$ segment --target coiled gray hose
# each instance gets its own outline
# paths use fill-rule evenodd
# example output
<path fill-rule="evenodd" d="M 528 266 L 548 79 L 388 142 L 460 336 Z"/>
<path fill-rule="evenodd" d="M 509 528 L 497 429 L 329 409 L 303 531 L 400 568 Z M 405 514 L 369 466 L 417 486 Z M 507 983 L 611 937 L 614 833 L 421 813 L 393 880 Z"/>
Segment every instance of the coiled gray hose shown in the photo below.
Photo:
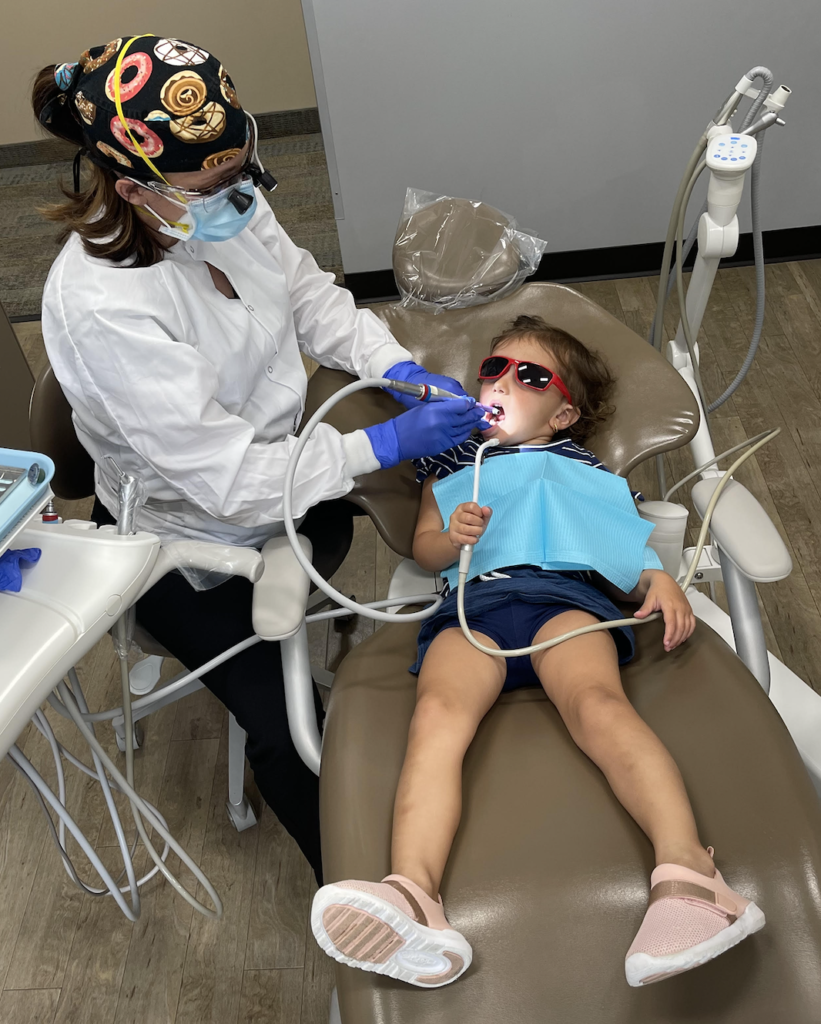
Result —
<path fill-rule="evenodd" d="M 761 152 L 763 145 L 763 132 L 757 156 L 752 168 L 751 195 L 752 228 L 756 281 L 756 314 L 753 332 L 747 354 L 740 370 L 723 394 L 713 402 L 705 405 L 708 414 L 720 406 L 734 393 L 746 376 L 755 357 L 763 328 L 765 305 L 765 279 L 763 257 L 763 240 L 760 222 L 760 208 Z M 659 300 L 647 340 L 657 348 L 661 348 L 663 309 L 677 279 L 676 267 L 670 267 L 673 243 L 670 230 L 676 218 L 678 205 L 687 186 L 685 182 L 687 175 L 686 170 L 674 206 L 667 238 L 661 273 L 668 275 L 666 286 L 659 285 Z M 753 122 L 770 92 L 774 79 L 771 71 L 764 66 L 755 66 L 746 75 L 752 82 L 760 78 L 762 86 L 742 121 L 740 131 L 746 130 Z M 697 239 L 699 222 L 709 206 L 706 201 L 693 224 L 681 251 L 680 259 L 682 268 Z M 656 456 L 657 473 L 662 493 L 665 489 L 663 455 Z M 688 171 L 694 170 L 696 154 L 701 148 L 704 135 L 688 165 Z"/>

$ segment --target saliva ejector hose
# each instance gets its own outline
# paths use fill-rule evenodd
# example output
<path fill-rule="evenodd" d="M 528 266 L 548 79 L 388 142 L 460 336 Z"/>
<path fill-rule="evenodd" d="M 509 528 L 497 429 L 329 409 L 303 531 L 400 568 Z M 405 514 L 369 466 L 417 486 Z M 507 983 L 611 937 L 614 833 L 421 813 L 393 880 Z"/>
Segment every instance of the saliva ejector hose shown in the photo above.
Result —
<path fill-rule="evenodd" d="M 297 441 L 290 458 L 286 472 L 283 497 L 283 516 L 286 532 L 298 562 L 318 588 L 343 608 L 378 621 L 389 622 L 403 622 L 420 621 L 430 616 L 441 606 L 442 596 L 436 596 L 431 604 L 431 593 L 397 599 L 360 604 L 338 591 L 320 575 L 305 555 L 298 539 L 293 513 L 293 499 L 294 481 L 299 460 L 309 439 L 316 427 L 337 403 L 360 390 L 368 388 L 385 388 L 411 395 L 422 401 L 442 401 L 465 397 L 455 395 L 440 388 L 424 384 L 416 384 L 384 378 L 368 378 L 348 384 L 324 402 L 309 420 Z M 390 605 L 426 603 L 427 607 L 418 612 L 393 614 L 382 610 Z"/>
<path fill-rule="evenodd" d="M 472 646 L 486 654 L 497 657 L 520 657 L 551 648 L 565 641 L 584 634 L 615 627 L 636 625 L 660 619 L 662 612 L 654 612 L 641 619 L 633 617 L 592 624 L 566 633 L 539 644 L 523 648 L 504 650 L 486 647 L 473 636 L 466 621 L 464 593 L 474 546 L 466 544 L 460 549 L 457 601 L 457 613 L 462 631 Z M 780 433 L 780 428 L 775 428 L 743 443 L 716 457 L 711 462 L 695 471 L 693 476 L 717 462 L 731 451 L 737 451 L 746 444 L 752 445 L 747 452 L 738 458 L 722 477 L 712 496 L 705 512 L 700 533 L 690 565 L 680 587 L 685 593 L 691 583 L 698 566 L 700 557 L 705 544 L 711 518 L 722 491 L 736 470 L 761 447 Z M 478 504 L 480 468 L 485 449 L 499 444 L 498 439 L 491 439 L 479 447 L 475 457 L 474 474 L 473 502 Z"/>
<path fill-rule="evenodd" d="M 293 487 L 298 463 L 308 441 L 316 427 L 337 403 L 360 390 L 373 387 L 387 388 L 414 395 L 422 400 L 444 400 L 461 397 L 437 388 L 382 378 L 368 378 L 351 383 L 327 399 L 308 421 L 292 452 L 286 472 L 283 500 L 284 525 L 295 556 L 311 580 L 327 595 L 345 609 L 384 622 L 421 621 L 433 615 L 442 604 L 442 597 L 438 594 L 431 603 L 431 594 L 409 596 L 397 599 L 360 604 L 341 593 L 320 575 L 305 555 L 298 539 L 293 514 Z M 459 619 L 464 635 L 475 648 L 493 657 L 519 657 L 556 646 L 565 641 L 590 632 L 622 626 L 635 625 L 657 620 L 662 612 L 655 612 L 641 619 L 633 617 L 592 624 L 530 647 L 512 650 L 501 650 L 484 646 L 471 633 L 465 617 L 464 592 L 474 545 L 464 545 L 460 551 L 457 605 Z M 706 539 L 711 518 L 724 487 L 735 471 L 760 448 L 780 433 L 780 428 L 775 428 L 728 450 L 695 471 L 691 476 L 701 472 L 747 444 L 752 446 L 730 466 L 721 479 L 708 504 L 693 557 L 681 586 L 685 592 L 692 582 Z M 475 457 L 473 501 L 478 504 L 480 468 L 485 449 L 499 443 L 498 439 L 491 439 L 480 446 Z M 390 605 L 402 604 L 409 605 L 422 603 L 428 606 L 417 612 L 394 614 L 381 610 Z"/>

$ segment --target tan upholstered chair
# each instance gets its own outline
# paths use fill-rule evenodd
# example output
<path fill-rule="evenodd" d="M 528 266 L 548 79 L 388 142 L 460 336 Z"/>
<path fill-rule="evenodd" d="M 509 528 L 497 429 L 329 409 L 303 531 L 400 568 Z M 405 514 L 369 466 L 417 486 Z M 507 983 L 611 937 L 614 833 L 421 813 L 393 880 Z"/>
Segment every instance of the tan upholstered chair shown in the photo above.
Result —
<path fill-rule="evenodd" d="M 702 621 L 689 641 L 668 655 L 662 650 L 662 623 L 636 627 L 637 655 L 622 672 L 627 695 L 678 760 L 705 840 L 713 845 L 732 885 L 753 897 L 767 915 L 767 928 L 710 964 L 648 989 L 630 989 L 624 979 L 623 958 L 644 913 L 653 860 L 651 844 L 617 802 L 603 776 L 577 748 L 540 688 L 503 695 L 481 725 L 464 767 L 464 814 L 442 887 L 450 921 L 473 943 L 475 959 L 467 975 L 451 986 L 426 992 L 377 975 L 336 966 L 342 1024 L 681 1024 L 684 1020 L 718 1024 L 816 1024 L 821 1018 L 821 812 L 813 786 L 787 730 L 761 687 L 736 654 Z M 685 445 L 697 428 L 697 410 L 687 385 L 650 345 L 571 287 L 530 283 L 507 298 L 471 309 L 432 314 L 383 305 L 375 311 L 421 364 L 474 386 L 475 369 L 500 327 L 518 313 L 537 313 L 605 354 L 618 377 L 615 417 L 589 444 L 599 457 L 621 475 L 659 452 Z M 392 807 L 415 698 L 415 625 L 384 625 L 348 655 L 335 676 L 326 723 L 321 768 L 322 833 L 325 880 L 379 879 L 388 873 Z M 420 493 L 410 467 L 406 466 L 361 479 L 352 497 L 370 512 L 380 533 L 394 550 L 408 556 Z M 328 418 L 344 431 L 394 415 L 397 409 L 385 395 L 368 391 L 347 399 Z M 321 368 L 310 383 L 312 409 L 350 377 Z"/>

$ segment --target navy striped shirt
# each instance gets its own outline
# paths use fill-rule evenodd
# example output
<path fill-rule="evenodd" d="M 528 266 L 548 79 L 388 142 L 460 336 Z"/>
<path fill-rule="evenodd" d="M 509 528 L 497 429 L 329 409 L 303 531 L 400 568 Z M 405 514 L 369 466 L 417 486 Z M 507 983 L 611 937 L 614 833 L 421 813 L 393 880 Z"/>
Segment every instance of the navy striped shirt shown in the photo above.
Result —
<path fill-rule="evenodd" d="M 475 464 L 475 456 L 483 440 L 470 438 L 461 444 L 453 447 L 438 455 L 412 460 L 417 471 L 416 478 L 418 483 L 423 483 L 428 476 L 434 475 L 439 479 L 443 479 L 461 469 Z M 518 454 L 533 451 L 545 451 L 564 456 L 605 471 L 613 472 L 590 451 L 565 437 L 543 445 L 506 447 L 501 445 L 486 449 L 484 453 L 485 459 L 497 456 Z M 642 493 L 634 490 L 632 494 L 635 500 L 644 501 Z"/>

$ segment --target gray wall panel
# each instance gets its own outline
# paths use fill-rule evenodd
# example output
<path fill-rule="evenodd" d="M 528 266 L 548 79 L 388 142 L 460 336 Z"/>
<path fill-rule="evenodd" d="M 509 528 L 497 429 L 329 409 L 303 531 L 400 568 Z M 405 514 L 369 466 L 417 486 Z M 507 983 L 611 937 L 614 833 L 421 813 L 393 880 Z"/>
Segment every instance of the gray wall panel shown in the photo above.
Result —
<path fill-rule="evenodd" d="M 816 0 L 677 0 L 631 0 L 618 4 L 602 0 L 577 0 L 573 5 L 531 0 L 413 0 L 302 0 L 315 19 L 312 59 L 320 53 L 344 214 L 339 226 L 345 270 L 350 273 L 389 268 L 392 241 L 406 186 L 484 200 L 509 213 L 549 241 L 551 252 L 656 241 L 663 238 L 677 182 L 701 130 L 744 72 L 763 62 L 795 93 L 784 113 L 788 127 L 769 131 L 765 152 L 763 223 L 765 230 L 821 223 L 818 170 L 821 165 L 821 135 L 816 128 L 821 101 L 818 42 L 821 37 L 821 4 Z M 740 227 L 750 228 L 746 209 Z"/>

